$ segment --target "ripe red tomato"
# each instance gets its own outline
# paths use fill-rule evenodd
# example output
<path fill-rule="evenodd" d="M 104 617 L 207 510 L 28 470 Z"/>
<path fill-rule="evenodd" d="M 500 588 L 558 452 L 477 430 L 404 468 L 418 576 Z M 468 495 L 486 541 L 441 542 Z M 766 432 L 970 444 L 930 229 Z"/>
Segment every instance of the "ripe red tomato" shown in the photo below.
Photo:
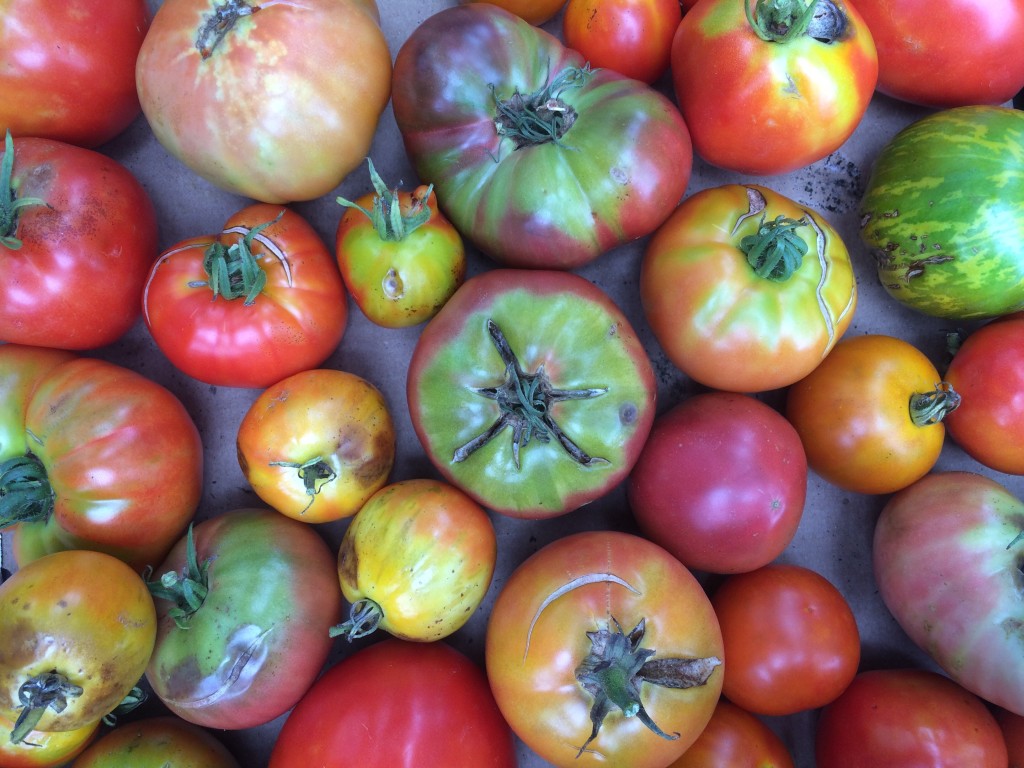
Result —
<path fill-rule="evenodd" d="M 823 576 L 805 567 L 789 564 L 773 564 L 752 572 L 729 576 L 712 595 L 712 603 L 720 622 L 727 664 L 722 695 L 752 713 L 777 716 L 792 714 L 823 706 L 838 697 L 857 673 L 860 657 L 860 637 L 854 615 L 842 593 Z"/>
<path fill-rule="evenodd" d="M 710 721 L 695 743 L 676 761 L 667 768 L 794 768 L 793 760 L 787 748 L 778 735 L 757 717 L 723 698 L 718 703 Z"/>
<path fill-rule="evenodd" d="M 997 708 L 993 711 L 1005 741 L 1009 756 L 1009 768 L 1024 768 L 1024 715 L 1019 715 L 1002 708 Z"/>
<path fill-rule="evenodd" d="M 565 4 L 566 0 L 486 0 L 490 4 L 500 7 L 522 18 L 531 24 L 539 26 L 556 16 Z M 485 0 L 459 0 L 460 4 L 484 2 Z"/>
<path fill-rule="evenodd" d="M 173 716 L 160 716 L 118 726 L 90 745 L 74 762 L 74 768 L 120 768 L 125 765 L 134 768 L 239 768 L 239 764 L 226 748 L 212 733 Z"/>
<path fill-rule="evenodd" d="M 96 147 L 120 134 L 139 114 L 140 107 L 135 84 L 135 62 L 149 24 L 146 0 L 83 0 L 41 3 L 34 0 L 1 0 L 0 5 L 0 49 L 3 53 L 3 65 L 0 70 L 0 134 L 9 129 L 13 135 L 54 139 L 85 147 Z"/>
<path fill-rule="evenodd" d="M 220 234 L 189 238 L 164 251 L 153 265 L 142 295 L 143 318 L 157 345 L 175 366 L 195 379 L 218 386 L 264 388 L 300 371 L 318 367 L 339 345 L 347 324 L 347 301 L 343 282 L 332 254 L 314 228 L 299 214 L 281 205 L 253 204 L 231 215 Z"/>
<path fill-rule="evenodd" d="M 472 766 L 476 768 L 515 768 L 517 763 L 512 735 L 496 705 L 483 673 L 469 658 L 442 642 L 422 644 L 388 638 L 355 652 L 325 672 L 287 717 L 271 753 L 269 768 L 349 768 L 423 768 L 427 766 Z"/>
<path fill-rule="evenodd" d="M 626 486 L 631 510 L 644 535 L 667 549 L 689 568 L 717 573 L 748 572 L 772 562 L 787 547 L 802 517 L 807 486 L 807 462 L 799 436 L 786 419 L 765 403 L 746 395 L 712 392 L 691 397 L 657 418 Z"/>
<path fill-rule="evenodd" d="M 673 37 L 683 15 L 679 0 L 568 0 L 562 19 L 562 31 L 565 44 L 581 53 L 593 67 L 609 68 L 629 77 L 653 84 L 668 68 Z"/>
<path fill-rule="evenodd" d="M 24 138 L 12 142 L 8 134 L 0 165 L 0 232 L 0 337 L 3 341 L 75 350 L 92 349 L 117 341 L 139 317 L 139 302 L 146 276 L 158 252 L 155 208 L 143 187 L 124 166 L 97 152 L 50 139 Z"/>
<path fill-rule="evenodd" d="M 818 721 L 815 746 L 817 768 L 905 768 L 909 766 L 927 766 L 931 768 L 1007 768 L 1007 748 L 995 719 L 981 700 L 944 676 L 921 669 L 881 669 L 860 673 L 839 697 L 824 709 Z"/>

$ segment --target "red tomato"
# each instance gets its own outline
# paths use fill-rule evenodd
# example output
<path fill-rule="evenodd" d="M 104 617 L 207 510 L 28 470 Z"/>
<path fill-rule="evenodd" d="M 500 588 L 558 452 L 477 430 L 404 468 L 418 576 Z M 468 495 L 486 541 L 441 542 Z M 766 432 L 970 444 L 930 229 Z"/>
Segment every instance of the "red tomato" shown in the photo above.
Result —
<path fill-rule="evenodd" d="M 945 417 L 944 423 L 954 441 L 972 457 L 986 466 L 1001 472 L 1024 475 L 1024 389 L 1024 315 L 984 325 L 967 336 L 956 352 L 946 371 L 945 380 L 961 397 L 960 406 Z"/>
<path fill-rule="evenodd" d="M 787 715 L 823 706 L 836 698 L 856 675 L 860 658 L 860 636 L 854 616 L 842 593 L 823 576 L 805 567 L 789 564 L 773 564 L 752 572 L 728 577 L 714 593 L 712 603 L 720 621 L 727 664 L 723 693 L 730 701 L 751 712 L 763 715 Z"/>
<path fill-rule="evenodd" d="M 1016 714 L 1002 708 L 996 708 L 994 713 L 998 724 L 1003 734 L 1009 755 L 1009 768 L 1024 768 L 1024 715 Z"/>
<path fill-rule="evenodd" d="M 697 153 L 713 165 L 746 174 L 779 174 L 801 168 L 827 156 L 845 142 L 863 118 L 877 81 L 878 63 L 870 30 L 853 6 L 840 0 L 818 0 L 817 4 L 798 0 L 709 0 L 699 3 L 685 14 L 673 41 L 671 67 L 676 96 Z M 814 5 L 813 19 L 805 13 Z"/>
<path fill-rule="evenodd" d="M 465 766 L 476 768 L 516 768 L 513 738 L 494 701 L 483 672 L 464 655 L 442 642 L 424 644 L 388 638 L 356 652 L 328 670 L 313 686 L 287 718 L 270 755 L 269 768 L 349 768 L 411 768 Z"/>
<path fill-rule="evenodd" d="M 1024 85 L 1024 57 L 1020 53 L 1020 42 L 1024 35 L 1024 4 L 1016 0 L 856 0 L 857 7 L 871 31 L 877 48 L 879 70 L 878 91 L 915 104 L 938 108 L 977 104 L 999 104 L 1009 101 Z"/>
<path fill-rule="evenodd" d="M 944 676 L 922 669 L 887 669 L 862 672 L 837 699 L 823 710 L 817 725 L 815 751 L 817 768 L 906 768 L 911 765 L 933 768 L 1007 768 L 1007 748 L 994 717 L 979 699 Z"/>
<path fill-rule="evenodd" d="M 480 2 L 487 2 L 504 9 L 516 15 L 534 25 L 540 25 L 555 17 L 565 4 L 566 0 L 459 0 L 460 4 Z"/>
<path fill-rule="evenodd" d="M 135 62 L 149 24 L 146 0 L 81 0 L 41 3 L 36 0 L 0 0 L 0 49 L 3 53 L 3 65 L 0 69 L 0 134 L 9 129 L 14 136 L 45 137 L 87 147 L 95 147 L 119 135 L 140 113 L 135 83 Z"/>
<path fill-rule="evenodd" d="M 8 138 L 0 163 L 0 200 L 11 199 L 16 213 L 0 201 L 0 337 L 3 341 L 76 350 L 91 349 L 114 342 L 132 327 L 139 315 L 139 302 L 146 276 L 158 252 L 156 215 L 152 202 L 142 186 L 124 166 L 97 152 L 50 139 L 24 138 L 13 142 Z M 0 9 L 0 26 L 5 21 Z"/>
<path fill-rule="evenodd" d="M 166 249 L 152 267 L 142 295 L 144 320 L 159 348 L 177 368 L 196 379 L 216 386 L 267 387 L 295 373 L 319 366 L 339 345 L 347 324 L 347 301 L 343 282 L 332 254 L 314 229 L 301 215 L 284 206 L 253 204 L 233 214 L 220 234 L 193 237 Z"/>
<path fill-rule="evenodd" d="M 772 562 L 789 544 L 801 519 L 807 488 L 807 461 L 798 434 L 784 417 L 762 402 L 746 395 L 712 392 L 691 397 L 657 419 L 627 483 L 628 502 L 644 535 L 667 549 L 689 568 L 720 573 L 751 571 Z"/>
<path fill-rule="evenodd" d="M 151 718 L 116 727 L 89 746 L 74 763 L 74 768 L 120 768 L 127 766 L 134 768 L 238 768 L 238 763 L 223 744 L 211 733 L 176 717 L 165 716 Z"/>
<path fill-rule="evenodd" d="M 562 20 L 563 39 L 566 45 L 578 51 L 595 67 L 613 69 L 629 77 L 653 84 L 668 68 L 673 37 L 683 15 L 679 0 L 568 0 Z"/>
<path fill-rule="evenodd" d="M 710 721 L 695 743 L 676 761 L 667 768 L 794 768 L 792 757 L 779 736 L 757 717 L 724 699 L 720 699 Z"/>

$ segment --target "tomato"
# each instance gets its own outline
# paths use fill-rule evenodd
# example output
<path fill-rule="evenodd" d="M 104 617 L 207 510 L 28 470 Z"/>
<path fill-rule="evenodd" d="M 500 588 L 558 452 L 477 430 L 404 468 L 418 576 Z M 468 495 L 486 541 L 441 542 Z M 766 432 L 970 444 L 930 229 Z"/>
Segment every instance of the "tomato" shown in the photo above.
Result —
<path fill-rule="evenodd" d="M 8 738 L 15 743 L 23 741 L 32 730 L 74 732 L 94 724 L 114 709 L 138 682 L 154 647 L 156 616 L 152 599 L 142 578 L 124 563 L 107 554 L 85 550 L 72 550 L 51 554 L 22 567 L 0 586 L 0 680 L 0 719 L 14 723 Z"/>
<path fill-rule="evenodd" d="M 14 743 L 4 736 L 10 733 L 14 727 L 14 722 L 0 717 L 0 764 L 6 768 L 58 768 L 65 765 L 86 748 L 98 730 L 101 723 L 100 719 L 73 731 L 30 731 L 21 741 Z"/>
<path fill-rule="evenodd" d="M 373 384 L 354 374 L 338 370 L 316 369 L 293 374 L 263 391 L 250 406 L 239 425 L 236 443 L 241 470 L 259 497 L 284 515 L 310 523 L 323 523 L 352 516 L 387 480 L 395 460 L 395 433 L 392 418 L 383 395 Z"/>
<path fill-rule="evenodd" d="M 678 758 L 700 734 L 712 716 L 721 689 L 723 645 L 717 619 L 703 588 L 690 571 L 659 545 L 629 533 L 590 531 L 565 536 L 541 548 L 512 572 L 493 605 L 486 632 L 485 658 L 488 676 L 498 704 L 510 726 L 529 747 L 554 766 L 628 765 L 632 768 L 659 768 Z"/>
<path fill-rule="evenodd" d="M 344 768 L 355 765 L 365 768 L 420 768 L 424 766 L 472 766 L 476 768 L 515 768 L 517 762 L 512 736 L 493 699 L 483 672 L 466 656 L 443 642 L 423 644 L 386 638 L 352 654 L 331 668 L 319 679 L 288 716 L 270 755 L 269 768 Z"/>
<path fill-rule="evenodd" d="M 1004 473 L 1024 475 L 1024 442 L 1019 437 L 1024 434 L 1024 315 L 1000 322 L 991 322 L 970 333 L 960 345 L 946 370 L 944 379 L 961 397 L 961 405 L 943 420 L 952 439 L 973 458 L 988 467 Z"/>
<path fill-rule="evenodd" d="M 90 349 L 112 343 L 126 333 L 137 320 L 142 286 L 158 250 L 155 208 L 145 190 L 128 169 L 100 153 L 50 139 L 25 138 L 12 141 L 8 133 L 0 165 L 0 341 L 77 350 Z"/>
<path fill-rule="evenodd" d="M 729 184 L 702 190 L 683 201 L 647 244 L 641 265 L 640 292 L 643 311 L 658 341 L 672 362 L 687 376 L 713 389 L 752 392 L 779 388 L 795 382 L 815 368 L 847 330 L 855 310 L 857 298 L 856 282 L 847 247 L 832 226 L 819 214 L 765 187 Z"/>
<path fill-rule="evenodd" d="M 932 362 L 918 349 L 900 338 L 879 334 L 868 334 L 842 340 L 813 372 L 789 388 L 786 401 L 786 415 L 801 437 L 811 470 L 839 488 L 866 494 L 887 494 L 905 487 L 926 474 L 937 462 L 946 436 L 941 419 L 959 404 L 959 395 L 942 381 Z"/>
<path fill-rule="evenodd" d="M 682 195 L 690 178 L 692 152 L 687 128 L 672 101 L 643 83 L 625 78 L 611 70 L 590 70 L 580 54 L 562 45 L 556 37 L 491 4 L 473 3 L 444 9 L 428 18 L 408 37 L 396 56 L 393 109 L 406 151 L 421 179 L 432 181 L 441 207 L 461 234 L 487 256 L 507 266 L 569 269 L 583 266 L 614 247 L 651 233 L 669 214 Z"/>
<path fill-rule="evenodd" d="M 881 669 L 860 673 L 843 694 L 823 711 L 817 725 L 815 751 L 817 768 L 903 768 L 910 765 L 932 768 L 1006 768 L 1007 750 L 993 716 L 978 699 L 945 677 L 923 669 Z"/>
<path fill-rule="evenodd" d="M 489 588 L 496 563 L 497 545 L 495 530 L 485 510 L 455 487 L 428 479 L 412 479 L 390 484 L 373 495 L 355 516 L 345 531 L 338 554 L 337 569 L 342 592 L 352 608 L 349 620 L 331 630 L 332 636 L 344 635 L 350 640 L 380 629 L 405 640 L 434 641 L 451 635 L 467 622 L 480 605 Z"/>
<path fill-rule="evenodd" d="M 464 246 L 460 235 L 437 207 L 437 201 L 431 186 L 419 186 L 410 192 L 388 189 L 370 161 L 370 174 L 375 191 L 352 201 L 339 197 L 336 201 L 347 209 L 339 222 L 336 234 L 336 256 L 344 282 L 362 312 L 374 323 L 391 328 L 416 325 L 432 317 L 464 280 L 466 263 Z"/>
<path fill-rule="evenodd" d="M 270 204 L 315 199 L 335 188 L 366 156 L 390 93 L 391 57 L 374 0 L 305 0 L 301 3 L 251 3 L 244 0 L 164 0 L 157 10 L 138 56 L 136 75 L 141 108 L 155 136 L 167 151 L 203 178 L 228 191 Z"/>
<path fill-rule="evenodd" d="M 777 716 L 793 714 L 823 706 L 838 697 L 857 673 L 860 659 L 860 637 L 854 614 L 841 592 L 821 574 L 802 566 L 778 563 L 747 573 L 729 576 L 712 595 L 712 603 L 720 622 L 727 665 L 722 692 L 729 700 L 752 713 Z"/>
<path fill-rule="evenodd" d="M 0 5 L 0 48 L 4 53 L 4 65 L 0 71 L 0 91 L 5 95 L 0 105 L 0 132 L 11 131 L 13 135 L 53 139 L 91 148 L 107 142 L 126 129 L 141 112 L 135 85 L 135 62 L 148 27 L 149 18 L 146 0 L 125 0 L 113 4 L 100 0 L 40 4 L 31 0 L 1 0 Z"/>
<path fill-rule="evenodd" d="M 802 515 L 807 489 L 807 460 L 798 434 L 782 415 L 762 402 L 745 395 L 711 392 L 692 396 L 656 419 L 649 437 L 629 477 L 626 494 L 634 516 L 643 534 L 668 550 L 689 568 L 717 573 L 731 573 L 754 570 L 776 559 L 793 538 Z"/>
<path fill-rule="evenodd" d="M 859 124 L 873 95 L 878 75 L 878 61 L 870 30 L 852 5 L 839 0 L 716 0 L 699 3 L 685 14 L 672 43 L 671 68 L 675 93 L 698 155 L 715 166 L 745 174 L 783 174 L 821 160 L 841 146 Z"/>
<path fill-rule="evenodd" d="M 331 646 L 328 629 L 340 619 L 341 594 L 336 577 L 333 554 L 312 527 L 267 509 L 242 509 L 221 513 L 198 524 L 176 545 L 156 573 L 161 579 L 153 585 L 159 620 L 156 644 L 145 676 L 157 697 L 175 714 L 192 723 L 212 728 L 243 729 L 265 724 L 291 708 L 319 674 Z"/>
<path fill-rule="evenodd" d="M 118 726 L 88 747 L 74 763 L 74 768 L 120 768 L 129 764 L 134 768 L 239 768 L 239 764 L 225 747 L 211 733 L 178 718 L 167 716 L 150 718 Z"/>
<path fill-rule="evenodd" d="M 493 269 L 469 279 L 425 327 L 416 344 L 408 367 L 407 398 L 414 429 L 430 460 L 444 477 L 488 509 L 517 518 L 549 518 L 565 514 L 603 495 L 627 477 L 649 433 L 654 416 L 655 383 L 650 360 L 628 320 L 601 289 L 574 273 L 546 270 Z"/>
<path fill-rule="evenodd" d="M 672 40 L 683 15 L 679 0 L 614 0 L 608 3 L 597 0 L 568 0 L 562 20 L 562 35 L 566 45 L 578 51 L 595 67 L 608 67 L 630 77 L 652 84 L 668 70 Z"/>
<path fill-rule="evenodd" d="M 152 266 L 142 296 L 143 318 L 158 347 L 178 369 L 201 381 L 220 386 L 265 388 L 290 375 L 320 365 L 338 347 L 347 325 L 347 303 L 344 286 L 332 254 L 307 219 L 287 207 L 254 203 L 232 214 L 219 234 L 191 237 L 165 250 Z"/>
<path fill-rule="evenodd" d="M 198 430 L 182 403 L 167 389 L 133 371 L 99 359 L 81 358 L 69 352 L 9 344 L 0 346 L 0 527 L 13 524 L 13 553 L 21 566 L 59 549 L 93 549 L 113 554 L 139 570 L 160 560 L 180 536 L 199 505 L 203 479 L 203 449 Z"/>
<path fill-rule="evenodd" d="M 1018 43 L 1024 33 L 1024 6 L 1017 0 L 857 0 L 856 5 L 871 31 L 877 50 L 879 69 L 877 91 L 896 98 L 934 108 L 945 108 L 974 104 L 1000 104 L 1011 100 L 1024 86 L 1024 59 L 1020 55 Z"/>
<path fill-rule="evenodd" d="M 1005 740 L 1009 756 L 1009 768 L 1024 768 L 1024 715 L 1015 714 L 1001 708 L 994 709 L 994 715 Z"/>
<path fill-rule="evenodd" d="M 707 726 L 691 747 L 668 768 L 767 768 L 794 768 L 793 760 L 783 741 L 757 717 L 724 699 L 720 699 Z"/>
<path fill-rule="evenodd" d="M 995 480 L 968 472 L 934 472 L 893 496 L 881 511 L 874 532 L 873 557 L 875 581 L 884 603 L 911 640 L 928 653 L 950 677 L 981 698 L 1024 716 L 1024 668 L 1019 663 L 1020 629 L 1024 622 L 1019 590 L 1024 551 L 1020 534 L 1024 527 L 1024 503 Z"/>
<path fill-rule="evenodd" d="M 512 13 L 522 18 L 533 25 L 541 25 L 555 17 L 565 4 L 567 0 L 459 0 L 460 3 L 468 3 L 487 2 Z"/>

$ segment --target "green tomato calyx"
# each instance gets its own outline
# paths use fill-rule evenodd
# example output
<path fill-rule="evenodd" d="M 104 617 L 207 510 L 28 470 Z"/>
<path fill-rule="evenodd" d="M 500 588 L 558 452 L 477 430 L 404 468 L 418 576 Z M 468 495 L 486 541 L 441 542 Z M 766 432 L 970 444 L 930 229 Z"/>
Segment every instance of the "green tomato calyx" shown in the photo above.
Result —
<path fill-rule="evenodd" d="M 756 233 L 743 238 L 740 243 L 740 248 L 746 255 L 748 262 L 758 276 L 777 282 L 785 282 L 801 267 L 803 259 L 808 250 L 808 245 L 796 234 L 798 229 L 807 225 L 804 220 L 796 220 L 780 215 L 768 222 L 763 215 Z"/>
<path fill-rule="evenodd" d="M 786 43 L 804 35 L 828 44 L 842 37 L 848 26 L 847 17 L 833 0 L 783 0 L 744 0 L 745 14 L 750 27 L 762 40 L 775 43 Z"/>
<path fill-rule="evenodd" d="M 590 712 L 592 732 L 576 754 L 578 758 L 597 736 L 606 716 L 617 708 L 626 717 L 637 717 L 647 728 L 660 737 L 671 740 L 679 738 L 679 733 L 668 734 L 657 725 L 645 709 L 641 701 L 642 685 L 646 683 L 677 689 L 693 688 L 705 685 L 716 667 L 722 663 L 718 657 L 654 659 L 655 650 L 641 647 L 645 632 L 645 620 L 641 619 L 631 631 L 625 633 L 618 621 L 612 616 L 613 629 L 605 628 L 586 633 L 591 642 L 590 652 L 576 668 L 575 676 L 580 685 L 595 699 Z"/>
<path fill-rule="evenodd" d="M 909 403 L 910 420 L 918 427 L 923 427 L 941 422 L 945 417 L 959 406 L 961 402 L 961 397 L 948 382 L 938 382 L 933 391 L 912 394 Z"/>
<path fill-rule="evenodd" d="M 22 522 L 45 521 L 53 511 L 55 497 L 44 466 L 38 458 L 29 453 L 0 462 L 0 529 Z"/>
<path fill-rule="evenodd" d="M 22 241 L 16 237 L 19 211 L 25 207 L 40 205 L 47 205 L 43 199 L 30 197 L 18 198 L 12 184 L 14 153 L 13 140 L 9 128 L 6 133 L 3 159 L 0 163 L 0 245 L 12 250 L 20 249 Z"/>
<path fill-rule="evenodd" d="M 542 88 L 531 94 L 523 95 L 517 90 L 509 99 L 499 99 L 493 85 L 491 89 L 497 112 L 494 122 L 497 134 L 512 139 L 516 149 L 531 146 L 550 143 L 565 147 L 560 141 L 578 117 L 576 110 L 561 98 L 567 89 L 583 87 L 595 71 L 587 65 L 583 67 L 569 67 L 561 71 Z"/>
<path fill-rule="evenodd" d="M 82 687 L 70 683 L 66 677 L 54 669 L 49 672 L 38 674 L 24 682 L 19 689 L 18 693 L 20 712 L 10 733 L 10 744 L 20 744 L 33 731 L 48 708 L 59 714 L 65 710 L 68 704 L 68 699 L 81 696 L 84 691 Z"/>
<path fill-rule="evenodd" d="M 335 480 L 337 475 L 333 468 L 319 456 L 302 463 L 281 461 L 270 462 L 269 465 L 296 469 L 299 478 L 303 483 L 305 493 L 310 497 L 307 506 L 301 512 L 305 513 L 312 505 L 316 496 L 325 485 Z"/>
<path fill-rule="evenodd" d="M 355 639 L 369 635 L 375 631 L 384 617 L 383 611 L 379 604 L 369 598 L 362 598 L 351 605 L 349 618 L 348 620 L 329 629 L 329 635 L 333 638 L 340 636 L 345 636 L 349 642 Z"/>
<path fill-rule="evenodd" d="M 481 397 L 496 401 L 500 414 L 487 430 L 455 450 L 452 461 L 458 463 L 466 460 L 477 450 L 508 428 L 512 429 L 512 448 L 515 467 L 519 470 L 521 448 L 534 439 L 547 443 L 553 436 L 570 457 L 579 464 L 586 467 L 609 463 L 606 459 L 591 456 L 581 449 L 561 428 L 552 415 L 552 404 L 563 401 L 594 398 L 607 393 L 607 388 L 593 388 L 574 390 L 566 390 L 553 387 L 542 365 L 534 374 L 524 372 L 505 335 L 493 320 L 487 319 L 487 330 L 505 366 L 505 380 L 501 385 L 474 389 Z"/>
<path fill-rule="evenodd" d="M 389 189 L 376 170 L 371 159 L 367 158 L 370 176 L 376 194 L 373 199 L 372 210 L 368 210 L 354 202 L 340 196 L 335 199 L 338 204 L 348 208 L 359 210 L 369 218 L 382 241 L 391 242 L 401 241 L 431 218 L 431 211 L 428 202 L 433 190 L 433 185 L 418 188 L 411 193 L 412 204 L 404 210 L 401 205 L 398 189 Z"/>
<path fill-rule="evenodd" d="M 229 300 L 245 297 L 244 304 L 248 306 L 252 305 L 265 287 L 268 278 L 265 271 L 252 251 L 252 243 L 256 239 L 287 267 L 286 257 L 268 237 L 261 235 L 263 230 L 280 220 L 284 213 L 283 208 L 276 218 L 252 228 L 240 226 L 225 230 L 223 234 L 243 234 L 242 239 L 227 247 L 219 241 L 213 242 L 204 253 L 203 269 L 209 280 L 189 282 L 189 286 L 194 288 L 209 287 L 215 297 L 220 296 Z"/>
<path fill-rule="evenodd" d="M 196 37 L 195 46 L 204 60 L 209 58 L 240 18 L 252 15 L 261 9 L 259 5 L 250 5 L 243 0 L 226 0 L 214 8 L 212 12 L 205 15 Z"/>
<path fill-rule="evenodd" d="M 148 581 L 149 571 L 146 575 L 146 584 L 153 598 L 171 601 L 176 605 L 167 612 L 178 628 L 185 630 L 189 628 L 191 618 L 202 606 L 209 592 L 209 566 L 212 558 L 199 562 L 195 545 L 192 524 L 187 531 L 186 552 L 186 564 L 183 572 L 169 571 L 163 574 L 158 581 Z"/>

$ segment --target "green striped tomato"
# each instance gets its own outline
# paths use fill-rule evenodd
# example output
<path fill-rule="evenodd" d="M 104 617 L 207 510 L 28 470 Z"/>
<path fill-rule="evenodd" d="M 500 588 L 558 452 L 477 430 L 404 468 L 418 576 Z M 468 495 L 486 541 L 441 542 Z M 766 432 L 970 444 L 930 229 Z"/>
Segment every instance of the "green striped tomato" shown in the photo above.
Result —
<path fill-rule="evenodd" d="M 908 126 L 894 137 L 877 156 L 861 205 L 861 237 L 876 260 L 879 280 L 893 298 L 924 314 L 955 320 L 999 316 L 1024 308 L 1024 255 L 1019 247 L 1024 235 L 1024 112 L 997 106 L 965 106 L 934 113 Z"/>

